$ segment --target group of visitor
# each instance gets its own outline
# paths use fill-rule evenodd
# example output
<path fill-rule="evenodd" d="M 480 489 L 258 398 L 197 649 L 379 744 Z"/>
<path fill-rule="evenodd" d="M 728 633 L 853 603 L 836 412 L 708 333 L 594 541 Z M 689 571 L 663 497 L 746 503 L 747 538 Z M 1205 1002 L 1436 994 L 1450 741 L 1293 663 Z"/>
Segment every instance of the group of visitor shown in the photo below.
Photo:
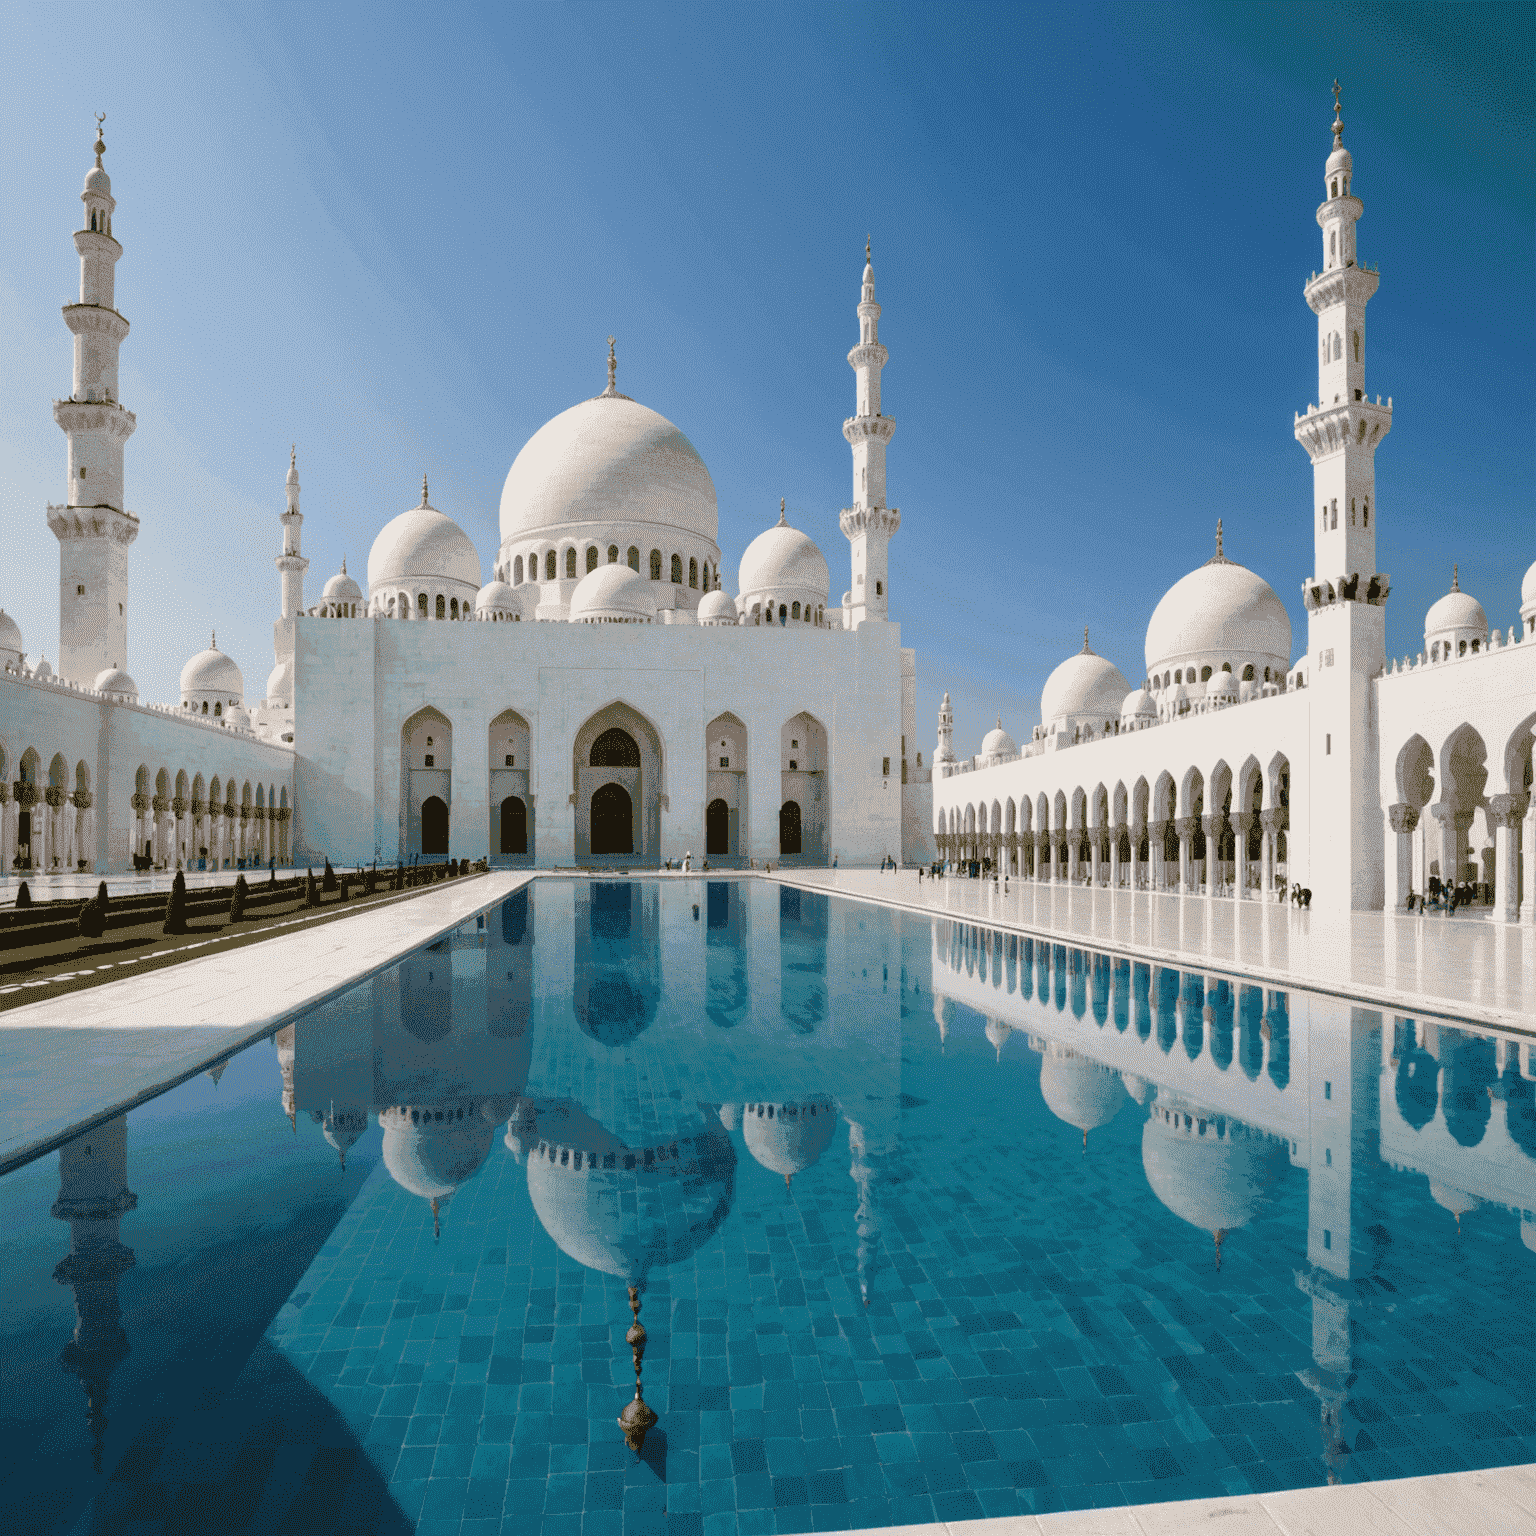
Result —
<path fill-rule="evenodd" d="M 1444 911 L 1447 915 L 1453 914 L 1460 908 L 1476 904 L 1485 905 L 1492 903 L 1493 889 L 1491 882 L 1476 882 L 1464 880 L 1453 882 L 1443 882 L 1438 874 L 1431 873 L 1428 878 L 1426 892 L 1422 895 L 1410 889 L 1406 901 L 1406 911 L 1411 912 L 1418 911 L 1421 915 L 1428 910 Z"/>

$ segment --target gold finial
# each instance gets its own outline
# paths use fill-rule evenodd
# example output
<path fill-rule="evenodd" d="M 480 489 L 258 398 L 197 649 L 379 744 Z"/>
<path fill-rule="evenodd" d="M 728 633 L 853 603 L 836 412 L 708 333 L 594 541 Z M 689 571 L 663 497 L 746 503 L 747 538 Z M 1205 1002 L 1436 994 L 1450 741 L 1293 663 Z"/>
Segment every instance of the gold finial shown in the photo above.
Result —
<path fill-rule="evenodd" d="M 1453 575 L 1452 592 L 1459 592 L 1459 564 L 1453 564 Z"/>
<path fill-rule="evenodd" d="M 216 637 L 216 629 L 211 630 L 210 645 L 210 650 L 217 650 Z"/>
<path fill-rule="evenodd" d="M 1332 87 L 1334 96 L 1335 110 L 1335 119 L 1332 127 L 1335 148 L 1342 147 L 1342 133 L 1343 127 L 1340 102 L 1341 88 L 1336 77 Z"/>
<path fill-rule="evenodd" d="M 434 1243 L 440 1239 L 440 1203 L 438 1198 L 433 1198 L 430 1203 L 430 1207 L 433 1219 L 434 1237 Z"/>
<path fill-rule="evenodd" d="M 607 364 L 608 377 L 606 389 L 604 393 L 609 396 L 617 395 L 616 382 L 616 370 L 615 337 L 611 335 L 607 338 L 609 350 Z"/>
<path fill-rule="evenodd" d="M 871 244 L 871 237 L 867 234 L 866 241 L 866 263 L 872 265 Z"/>
<path fill-rule="evenodd" d="M 1081 654 L 1091 654 L 1089 639 L 1089 629 L 1086 625 L 1083 632 L 1084 636 L 1082 650 Z"/>
<path fill-rule="evenodd" d="M 94 146 L 95 162 L 99 169 L 102 165 L 102 158 L 105 148 L 103 133 L 103 126 L 106 114 L 102 113 L 95 114 L 98 127 L 96 139 Z"/>
<path fill-rule="evenodd" d="M 420 505 L 423 507 L 428 507 L 428 478 L 424 472 L 422 483 L 422 497 Z"/>
<path fill-rule="evenodd" d="M 1222 520 L 1218 518 L 1216 534 L 1216 552 L 1218 559 L 1224 558 L 1223 543 L 1223 525 Z"/>
<path fill-rule="evenodd" d="M 346 557 L 344 555 L 341 562 L 341 574 L 346 575 L 347 571 Z"/>
<path fill-rule="evenodd" d="M 779 518 L 777 526 L 782 527 L 787 527 L 785 505 L 785 498 L 781 497 L 781 504 Z"/>

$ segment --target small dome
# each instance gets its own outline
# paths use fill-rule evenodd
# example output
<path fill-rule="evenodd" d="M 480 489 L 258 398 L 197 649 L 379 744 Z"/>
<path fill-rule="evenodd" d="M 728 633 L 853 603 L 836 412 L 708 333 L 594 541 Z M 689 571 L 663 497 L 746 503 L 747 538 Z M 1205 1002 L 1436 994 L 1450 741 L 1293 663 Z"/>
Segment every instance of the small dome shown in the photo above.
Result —
<path fill-rule="evenodd" d="M 369 555 L 368 574 L 370 590 L 396 583 L 406 584 L 446 580 L 462 583 L 478 591 L 481 585 L 480 561 L 471 540 L 453 520 L 428 504 L 425 480 L 422 503 L 388 522 L 376 538 Z"/>
<path fill-rule="evenodd" d="M 1326 163 L 1326 173 L 1330 178 L 1336 173 L 1347 173 L 1352 171 L 1352 158 L 1349 151 L 1340 144 L 1330 154 Z"/>
<path fill-rule="evenodd" d="M 738 587 L 743 598 L 763 592 L 810 593 L 823 607 L 828 600 L 829 586 L 828 566 L 822 553 L 808 535 L 788 526 L 781 508 L 780 522 L 757 536 L 748 546 L 740 561 Z"/>
<path fill-rule="evenodd" d="M 109 175 L 101 165 L 95 165 L 88 169 L 85 177 L 83 189 L 85 193 L 106 197 L 111 197 L 111 184 Z"/>
<path fill-rule="evenodd" d="M 353 603 L 362 604 L 365 598 L 361 588 L 347 572 L 345 559 L 343 559 L 341 570 L 327 581 L 323 589 L 322 598 L 326 603 L 348 604 Z"/>
<path fill-rule="evenodd" d="M 1017 757 L 1017 747 L 1012 737 L 1001 726 L 999 717 L 995 728 L 987 733 L 983 740 L 981 751 L 981 757 Z"/>
<path fill-rule="evenodd" d="M 183 667 L 180 677 L 180 690 L 184 704 L 190 696 L 243 699 L 243 676 L 233 659 L 217 649 L 215 637 L 210 640 L 210 647 L 193 656 Z"/>
<path fill-rule="evenodd" d="M 500 533 L 503 541 L 576 524 L 648 523 L 685 531 L 714 544 L 718 531 L 717 497 L 710 475 L 692 443 L 675 425 L 644 405 L 619 394 L 597 396 L 568 409 L 541 427 L 519 452 L 506 477 L 500 504 Z"/>
<path fill-rule="evenodd" d="M 1235 698 L 1238 692 L 1238 686 L 1234 673 L 1229 669 L 1222 669 L 1213 673 L 1207 690 L 1208 696 L 1230 697 Z"/>
<path fill-rule="evenodd" d="M 270 704 L 285 706 L 291 706 L 293 702 L 294 670 L 292 660 L 288 659 L 278 663 L 269 674 L 266 685 L 266 698 Z"/>
<path fill-rule="evenodd" d="M 653 623 L 658 608 L 651 583 L 626 565 L 609 564 L 600 566 L 581 579 L 572 595 L 569 614 L 570 622 L 594 623 L 605 622 Z"/>
<path fill-rule="evenodd" d="M 360 1107 L 338 1107 L 332 1102 L 322 1121 L 322 1133 L 325 1140 L 337 1151 L 344 1169 L 346 1153 L 357 1141 L 367 1128 L 367 1110 Z"/>
<path fill-rule="evenodd" d="M 1128 693 L 1121 705 L 1120 716 L 1122 721 L 1131 721 L 1157 718 L 1158 712 L 1156 699 L 1146 688 L 1137 688 Z"/>
<path fill-rule="evenodd" d="M 527 607 L 523 596 L 518 589 L 503 581 L 493 580 L 480 589 L 475 601 L 476 614 L 515 615 L 520 618 L 527 616 Z"/>
<path fill-rule="evenodd" d="M 800 1103 L 775 1105 L 747 1104 L 744 1110 L 743 1137 L 748 1150 L 758 1163 L 788 1180 L 816 1162 L 832 1140 L 838 1120 L 836 1105 L 828 1098 L 818 1095 Z"/>
<path fill-rule="evenodd" d="M 44 655 L 33 669 L 33 677 L 40 680 L 51 680 L 54 676 L 53 670 Z"/>
<path fill-rule="evenodd" d="M 1085 1132 L 1107 1125 L 1126 1102 L 1124 1084 L 1116 1071 L 1063 1046 L 1051 1042 L 1042 1057 L 1040 1083 L 1042 1095 L 1053 1116 Z"/>
<path fill-rule="evenodd" d="M 1117 718 L 1130 687 L 1129 682 L 1114 664 L 1090 650 L 1085 636 L 1083 650 L 1057 666 L 1047 680 L 1041 695 L 1041 718 L 1047 726 L 1056 720 L 1081 718 L 1103 720 Z"/>
<path fill-rule="evenodd" d="M 137 685 L 125 671 L 119 668 L 108 668 L 97 674 L 92 687 L 99 692 L 115 698 L 136 702 L 138 697 Z"/>
<path fill-rule="evenodd" d="M 378 1118 L 384 1132 L 382 1149 L 385 1166 L 397 1185 L 431 1202 L 447 1199 L 476 1173 L 491 1151 L 495 1130 L 477 1113 L 475 1104 L 457 1100 L 427 1108 L 399 1106 L 382 1111 Z"/>
<path fill-rule="evenodd" d="M 1450 1186 L 1432 1180 L 1428 1186 L 1431 1197 L 1437 1204 L 1450 1213 L 1459 1221 L 1461 1217 L 1476 1209 L 1480 1203 L 1476 1197 Z"/>
<path fill-rule="evenodd" d="M 722 589 L 716 589 L 703 597 L 696 612 L 697 622 L 701 625 L 734 626 L 739 619 L 735 600 Z"/>
<path fill-rule="evenodd" d="M 1427 644 L 1433 637 L 1447 633 L 1467 632 L 1482 636 L 1487 634 L 1488 628 L 1486 614 L 1481 604 L 1473 597 L 1459 589 L 1459 572 L 1453 571 L 1452 590 L 1432 605 L 1425 618 L 1425 638 Z"/>
<path fill-rule="evenodd" d="M 1156 606 L 1146 632 L 1145 658 L 1148 675 L 1159 675 L 1167 668 L 1179 668 L 1204 662 L 1218 669 L 1222 662 L 1254 662 L 1283 672 L 1288 668 L 1292 639 L 1290 620 L 1283 603 L 1263 578 L 1220 554 L 1173 585 Z"/>
<path fill-rule="evenodd" d="M 0 608 L 0 652 L 15 652 L 18 660 L 24 653 L 24 645 L 22 633 L 12 617 Z"/>

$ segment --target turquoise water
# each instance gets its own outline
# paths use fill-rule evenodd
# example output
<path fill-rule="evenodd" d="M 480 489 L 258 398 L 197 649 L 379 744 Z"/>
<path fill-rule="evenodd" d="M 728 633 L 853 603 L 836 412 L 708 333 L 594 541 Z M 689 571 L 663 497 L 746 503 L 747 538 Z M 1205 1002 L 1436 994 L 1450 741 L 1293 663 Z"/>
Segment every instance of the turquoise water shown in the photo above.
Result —
<path fill-rule="evenodd" d="M 0 1360 L 9 1448 L 3 1490 L 45 1530 L 530 1532 L 546 1536 L 695 1536 L 856 1528 L 1363 1480 L 1536 1459 L 1536 1376 L 1526 1334 L 1536 1268 L 1536 1106 L 1523 1047 L 1487 1033 L 903 914 L 755 881 L 543 882 L 229 1064 L 217 1085 L 202 1077 L 0 1182 L 7 1306 Z M 637 1456 L 614 1421 L 634 1391 L 629 1285 L 647 1331 L 642 1392 L 658 1418 Z"/>

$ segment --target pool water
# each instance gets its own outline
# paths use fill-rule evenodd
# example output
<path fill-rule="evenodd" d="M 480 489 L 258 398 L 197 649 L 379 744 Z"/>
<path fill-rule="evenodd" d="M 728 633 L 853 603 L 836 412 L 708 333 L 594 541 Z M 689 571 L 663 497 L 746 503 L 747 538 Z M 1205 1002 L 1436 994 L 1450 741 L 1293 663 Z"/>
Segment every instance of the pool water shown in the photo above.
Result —
<path fill-rule="evenodd" d="M 1536 1368 L 1527 1332 L 1536 1275 L 1536 1065 L 1522 1040 L 902 913 L 757 881 L 540 882 L 502 906 L 226 1064 L 0 1181 L 5 1494 L 39 1531 L 519 1532 L 548 1536 L 694 1536 L 851 1529 L 1356 1481 L 1536 1460 Z M 658 1419 L 636 1454 L 615 1421 L 635 1389 L 630 1286 L 646 1331 L 641 1390 Z"/>

